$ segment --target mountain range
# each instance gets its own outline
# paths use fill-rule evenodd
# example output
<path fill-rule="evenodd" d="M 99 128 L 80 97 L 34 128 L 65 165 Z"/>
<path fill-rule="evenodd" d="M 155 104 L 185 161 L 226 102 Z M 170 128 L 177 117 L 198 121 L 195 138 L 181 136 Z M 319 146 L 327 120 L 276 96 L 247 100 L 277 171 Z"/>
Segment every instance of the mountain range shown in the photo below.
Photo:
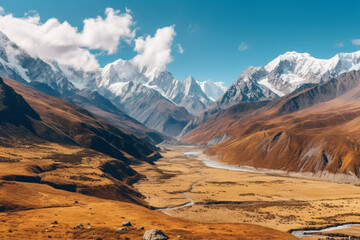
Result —
<path fill-rule="evenodd" d="M 217 100 L 216 104 L 224 108 L 240 102 L 251 102 L 269 100 L 288 95 L 299 89 L 323 83 L 336 76 L 342 73 L 360 69 L 360 51 L 352 53 L 340 53 L 329 59 L 318 59 L 311 56 L 307 53 L 288 52 L 279 56 L 265 66 L 247 68 L 229 88 L 221 98 Z"/>
<path fill-rule="evenodd" d="M 215 145 L 207 149 L 207 153 L 215 155 L 225 162 L 238 165 L 280 170 L 294 172 L 312 173 L 321 176 L 331 176 L 331 174 L 343 174 L 347 176 L 353 176 L 360 177 L 360 144 L 358 140 L 360 115 L 360 71 L 350 71 L 342 74 L 323 83 L 292 94 L 269 101 L 253 103 L 247 102 L 236 104 L 214 115 L 207 121 L 186 134 L 183 138 L 184 141 Z"/>
<path fill-rule="evenodd" d="M 360 51 L 352 53 L 340 53 L 329 59 L 318 59 L 311 56 L 307 53 L 288 52 L 279 56 L 266 65 L 258 67 L 250 67 L 240 74 L 239 78 L 234 82 L 218 100 L 204 111 L 193 118 L 184 128 L 180 135 L 183 136 L 191 130 L 204 123 L 216 114 L 236 104 L 249 102 L 249 103 L 269 101 L 298 92 L 304 89 L 313 87 L 326 82 L 342 73 L 360 69 Z"/>
<path fill-rule="evenodd" d="M 265 66 L 247 68 L 219 99 L 210 107 L 190 122 L 181 133 L 183 141 L 209 146 L 205 153 L 215 156 L 222 161 L 237 165 L 280 170 L 287 172 L 300 172 L 330 177 L 339 174 L 345 178 L 360 177 L 360 165 L 359 158 L 360 154 L 358 138 L 360 131 L 358 127 L 359 115 L 360 71 L 360 51 L 352 53 L 340 53 L 329 59 L 317 59 L 306 53 L 289 52 L 279 56 Z"/>
<path fill-rule="evenodd" d="M 315 174 L 328 174 L 337 173 L 360 176 L 358 159 L 357 126 L 359 100 L 360 66 L 360 52 L 348 53 L 340 53 L 329 59 L 317 59 L 306 53 L 288 52 L 279 56 L 265 66 L 247 68 L 227 90 L 221 82 L 197 82 L 192 75 L 181 81 L 175 79 L 168 69 L 156 72 L 146 67 L 140 68 L 131 60 L 118 60 L 94 72 L 87 72 L 52 62 L 47 62 L 31 56 L 8 39 L 4 34 L 0 33 L 0 74 L 14 79 L 18 82 L 6 78 L 1 82 L 3 102 L 0 119 L 3 124 L 2 134 L 32 136 L 44 140 L 79 145 L 99 151 L 116 158 L 138 159 L 145 160 L 152 156 L 157 156 L 155 144 L 165 141 L 174 141 L 173 137 L 181 137 L 182 141 L 209 146 L 207 153 L 215 155 L 224 161 L 234 164 L 299 172 L 311 172 Z M 40 99 L 49 105 L 40 104 Z M 70 111 L 69 115 L 59 113 Z"/>
<path fill-rule="evenodd" d="M 141 69 L 129 60 L 118 60 L 107 65 L 103 68 L 92 72 L 87 72 L 68 66 L 61 65 L 55 62 L 47 62 L 37 57 L 33 57 L 13 43 L 5 34 L 0 33 L 0 74 L 23 83 L 31 84 L 51 95 L 61 97 L 67 100 L 77 98 L 79 104 L 80 96 L 74 97 L 83 90 L 95 92 L 108 100 L 122 112 L 138 122 L 150 128 L 164 133 L 171 136 L 177 136 L 192 119 L 213 103 L 213 100 L 224 94 L 225 88 L 221 83 L 215 83 L 210 80 L 203 82 L 198 82 L 191 76 L 182 81 L 176 80 L 168 70 L 154 72 L 147 68 Z"/>

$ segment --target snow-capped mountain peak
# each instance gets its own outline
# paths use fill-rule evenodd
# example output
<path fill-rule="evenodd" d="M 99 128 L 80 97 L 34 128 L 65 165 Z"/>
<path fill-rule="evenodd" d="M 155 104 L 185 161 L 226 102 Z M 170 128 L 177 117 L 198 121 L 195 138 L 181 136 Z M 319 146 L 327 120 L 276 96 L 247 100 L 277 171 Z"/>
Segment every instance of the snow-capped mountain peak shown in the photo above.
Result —
<path fill-rule="evenodd" d="M 259 101 L 266 100 L 287 95 L 305 85 L 312 85 L 322 83 L 342 73 L 354 70 L 360 70 L 360 51 L 352 53 L 340 53 L 329 59 L 318 59 L 312 56 L 308 53 L 300 53 L 292 51 L 279 56 L 264 66 L 256 67 L 250 67 L 241 74 L 237 81 L 233 83 L 228 92 L 219 101 L 226 105 L 233 104 L 242 101 Z"/>
<path fill-rule="evenodd" d="M 185 88 L 184 93 L 184 94 L 188 96 L 192 94 L 191 90 L 196 91 L 197 89 L 196 90 L 197 86 L 200 90 L 201 89 L 200 87 L 197 83 L 193 77 L 193 76 L 190 75 L 190 76 L 184 79 L 183 82 Z"/>
<path fill-rule="evenodd" d="M 201 88 L 204 93 L 213 101 L 215 101 L 223 95 L 227 89 L 223 82 L 215 82 L 209 79 L 210 80 L 208 80 L 201 82 L 197 82 L 198 84 Z"/>
<path fill-rule="evenodd" d="M 114 62 L 106 65 L 101 71 L 101 75 L 97 82 L 98 87 L 105 87 L 109 86 L 114 83 L 121 82 L 125 82 L 134 81 L 144 83 L 148 81 L 148 79 L 139 71 L 138 67 L 134 65 L 129 61 L 119 59 Z"/>
<path fill-rule="evenodd" d="M 120 59 L 105 66 L 102 71 L 96 82 L 96 86 L 101 93 L 114 96 L 120 96 L 125 89 L 126 83 L 133 82 L 139 83 L 143 85 L 143 89 L 147 88 L 155 90 L 171 102 L 184 107 L 189 111 L 196 112 L 203 110 L 213 102 L 205 94 L 192 76 L 182 81 L 179 81 L 174 78 L 170 71 L 166 70 L 156 72 L 156 74 L 148 74 L 151 69 L 144 67 L 141 69 L 130 60 L 122 60 Z M 132 89 L 127 89 L 128 91 Z"/>
<path fill-rule="evenodd" d="M 71 82 L 70 83 L 64 73 L 60 69 L 54 70 L 54 67 L 39 58 L 30 56 L 28 53 L 19 47 L 13 42 L 4 34 L 0 31 L 0 75 L 4 75 L 18 81 L 23 82 L 39 82 L 44 83 L 51 87 L 57 91 L 66 95 L 78 90 L 76 88 Z"/>

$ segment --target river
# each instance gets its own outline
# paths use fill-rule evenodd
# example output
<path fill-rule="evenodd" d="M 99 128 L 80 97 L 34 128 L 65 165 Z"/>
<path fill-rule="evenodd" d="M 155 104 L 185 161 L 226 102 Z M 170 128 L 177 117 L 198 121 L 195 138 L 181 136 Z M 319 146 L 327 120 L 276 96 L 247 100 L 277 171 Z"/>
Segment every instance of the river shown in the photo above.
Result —
<path fill-rule="evenodd" d="M 224 169 L 232 171 L 237 171 L 255 173 L 269 173 L 269 171 L 260 169 L 256 169 L 251 167 L 242 167 L 226 164 L 208 159 L 206 155 L 205 155 L 200 151 L 190 151 L 188 152 L 181 152 L 187 157 L 191 157 L 198 160 L 202 161 L 207 167 L 213 168 Z M 337 230 L 346 229 L 355 226 L 360 226 L 360 223 L 345 223 L 340 225 L 334 226 L 330 226 L 318 229 L 304 229 L 294 230 L 290 233 L 299 238 L 306 236 L 313 235 L 318 235 L 319 233 L 323 233 Z M 186 197 L 190 202 L 174 208 L 170 208 L 167 210 L 172 210 L 190 206 L 194 204 L 193 200 L 186 196 L 184 192 L 184 197 Z M 271 170 L 272 173 L 278 173 L 280 174 L 285 172 L 279 171 L 275 171 Z"/>

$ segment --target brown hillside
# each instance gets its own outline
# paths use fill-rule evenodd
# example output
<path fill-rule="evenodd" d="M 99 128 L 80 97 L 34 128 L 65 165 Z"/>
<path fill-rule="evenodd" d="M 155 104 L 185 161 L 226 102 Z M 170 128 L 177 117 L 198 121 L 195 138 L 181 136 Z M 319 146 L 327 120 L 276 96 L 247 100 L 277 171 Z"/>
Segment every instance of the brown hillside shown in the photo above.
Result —
<path fill-rule="evenodd" d="M 287 171 L 321 173 L 339 173 L 355 175 L 360 177 L 360 107 L 359 88 L 360 76 L 359 72 L 351 72 L 342 75 L 322 85 L 305 90 L 288 97 L 273 101 L 266 106 L 255 111 L 236 113 L 236 105 L 230 108 L 221 114 L 215 116 L 207 122 L 187 134 L 183 139 L 190 142 L 205 143 L 215 136 L 227 134 L 233 136 L 225 141 L 208 149 L 206 153 L 218 155 L 222 160 L 232 164 L 246 165 L 261 168 L 279 169 Z"/>
<path fill-rule="evenodd" d="M 12 89 L 23 98 L 34 111 L 39 115 L 39 119 L 29 116 L 24 117 L 29 121 L 26 128 L 38 138 L 55 142 L 77 144 L 106 154 L 113 157 L 124 160 L 129 159 L 151 160 L 150 156 L 156 157 L 157 148 L 148 141 L 144 139 L 140 139 L 135 136 L 122 131 L 119 129 L 96 117 L 86 110 L 61 99 L 45 94 L 29 88 L 22 84 L 10 79 L 3 77 L 4 83 Z M 3 131 L 7 133 L 14 123 L 9 126 L 2 126 Z M 23 131 L 18 135 L 23 136 L 30 133 L 29 131 Z"/>

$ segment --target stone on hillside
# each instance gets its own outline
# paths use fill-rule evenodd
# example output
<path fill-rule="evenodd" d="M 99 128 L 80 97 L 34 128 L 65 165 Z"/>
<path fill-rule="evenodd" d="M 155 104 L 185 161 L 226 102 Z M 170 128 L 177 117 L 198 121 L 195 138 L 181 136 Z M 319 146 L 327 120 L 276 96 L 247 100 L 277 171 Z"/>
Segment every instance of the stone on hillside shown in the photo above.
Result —
<path fill-rule="evenodd" d="M 166 240 L 170 238 L 164 234 L 161 230 L 156 229 L 153 229 L 146 231 L 143 237 L 143 240 Z"/>
<path fill-rule="evenodd" d="M 132 226 L 131 222 L 129 221 L 123 221 L 122 226 Z"/>

